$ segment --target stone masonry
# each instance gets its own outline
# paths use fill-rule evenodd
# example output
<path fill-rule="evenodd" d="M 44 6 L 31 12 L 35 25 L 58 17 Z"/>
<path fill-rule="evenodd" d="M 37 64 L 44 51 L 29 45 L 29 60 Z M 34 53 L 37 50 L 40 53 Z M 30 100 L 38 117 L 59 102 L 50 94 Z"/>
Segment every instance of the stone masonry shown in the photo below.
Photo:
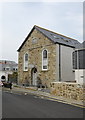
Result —
<path fill-rule="evenodd" d="M 18 76 L 19 84 L 26 83 L 28 81 L 31 86 L 31 73 L 32 67 L 31 69 L 30 65 L 34 65 L 37 69 L 37 72 L 38 76 L 41 80 L 44 86 L 45 83 L 49 88 L 51 82 L 52 82 L 56 80 L 56 66 L 55 68 L 56 62 L 56 45 L 50 40 L 41 33 L 38 30 L 34 29 L 30 36 L 23 46 L 19 53 L 18 64 L 19 62 L 18 67 Z M 46 49 L 48 50 L 48 69 L 47 71 L 43 71 L 42 68 L 42 50 L 43 50 Z M 28 52 L 29 58 L 28 62 L 29 66 L 28 71 L 23 71 L 23 64 L 24 55 L 27 51 Z M 35 39 L 36 37 L 36 40 L 34 44 L 32 40 Z"/>
<path fill-rule="evenodd" d="M 61 82 L 63 83 L 59 82 L 53 82 L 50 84 L 51 88 L 51 94 L 58 96 L 64 97 L 68 99 L 81 100 L 83 103 L 85 99 L 84 91 L 85 89 L 85 86 L 79 85 L 81 84 L 66 82 Z"/>

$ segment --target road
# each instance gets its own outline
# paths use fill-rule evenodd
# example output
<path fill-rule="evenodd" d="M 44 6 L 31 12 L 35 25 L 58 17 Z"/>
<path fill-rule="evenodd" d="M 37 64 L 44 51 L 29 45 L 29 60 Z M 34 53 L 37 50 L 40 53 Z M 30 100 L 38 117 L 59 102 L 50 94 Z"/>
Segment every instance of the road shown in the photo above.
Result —
<path fill-rule="evenodd" d="M 81 108 L 70 105 L 69 105 L 55 101 L 50 100 L 45 98 L 41 98 L 33 95 L 15 94 L 13 93 L 3 92 L 2 97 L 2 111 L 3 115 L 2 113 L 3 118 L 83 118 L 83 109 Z"/>

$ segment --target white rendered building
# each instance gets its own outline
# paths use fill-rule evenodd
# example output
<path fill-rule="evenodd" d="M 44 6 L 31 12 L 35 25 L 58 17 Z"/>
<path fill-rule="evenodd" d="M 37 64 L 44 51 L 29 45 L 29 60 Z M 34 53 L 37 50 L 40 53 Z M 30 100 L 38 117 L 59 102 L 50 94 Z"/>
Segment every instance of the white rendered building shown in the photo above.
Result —
<path fill-rule="evenodd" d="M 15 70 L 16 72 L 18 68 L 18 64 L 17 63 L 13 61 L 1 60 L 0 61 L 0 81 L 8 81 L 8 74 L 12 74 Z"/>

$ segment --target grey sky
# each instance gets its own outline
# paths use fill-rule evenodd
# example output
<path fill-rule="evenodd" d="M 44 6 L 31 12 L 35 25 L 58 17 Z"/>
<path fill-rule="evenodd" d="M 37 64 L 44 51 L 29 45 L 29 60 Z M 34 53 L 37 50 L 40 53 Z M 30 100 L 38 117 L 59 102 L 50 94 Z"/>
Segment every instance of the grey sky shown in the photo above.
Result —
<path fill-rule="evenodd" d="M 17 62 L 18 61 L 17 50 L 21 44 L 24 40 L 27 35 L 34 25 L 37 25 L 54 31 L 76 39 L 80 41 L 81 43 L 83 40 L 83 3 L 81 2 L 42 2 L 5 2 L 0 4 L 0 24 L 1 28 L 0 33 L 1 33 L 0 40 L 0 45 L 2 45 L 0 52 L 0 59 L 2 59 L 12 60 Z M 1 58 L 1 54 L 2 54 L 2 58 Z"/>

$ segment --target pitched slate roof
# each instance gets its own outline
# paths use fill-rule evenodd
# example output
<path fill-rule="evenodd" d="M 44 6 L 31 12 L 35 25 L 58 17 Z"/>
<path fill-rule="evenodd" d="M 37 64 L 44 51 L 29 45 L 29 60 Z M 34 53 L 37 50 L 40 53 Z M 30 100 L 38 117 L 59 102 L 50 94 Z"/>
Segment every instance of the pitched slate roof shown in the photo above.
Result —
<path fill-rule="evenodd" d="M 34 29 L 38 30 L 40 32 L 49 39 L 55 44 L 57 43 L 60 44 L 65 45 L 70 47 L 77 48 L 77 49 L 81 47 L 81 43 L 76 40 L 72 38 L 68 37 L 65 36 L 54 32 L 41 27 L 35 25 L 31 31 L 28 35 L 25 40 L 19 48 L 18 51 L 19 52 L 24 44 L 27 40 Z"/>
<path fill-rule="evenodd" d="M 83 48 L 85 48 L 85 42 L 84 40 L 82 44 Z"/>

